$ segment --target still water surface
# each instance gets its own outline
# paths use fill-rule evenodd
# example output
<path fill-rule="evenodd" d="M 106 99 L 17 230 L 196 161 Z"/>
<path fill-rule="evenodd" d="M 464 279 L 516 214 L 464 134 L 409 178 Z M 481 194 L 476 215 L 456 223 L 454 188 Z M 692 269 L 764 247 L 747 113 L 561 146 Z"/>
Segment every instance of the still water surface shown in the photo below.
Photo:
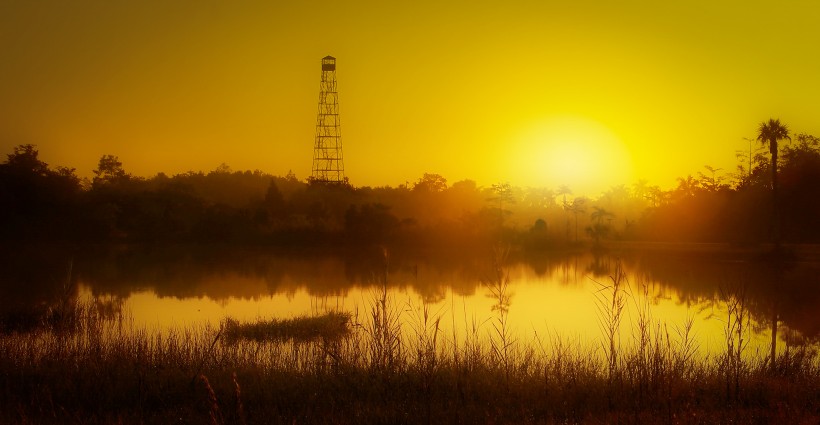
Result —
<path fill-rule="evenodd" d="M 336 256 L 299 256 L 252 252 L 176 253 L 172 255 L 124 251 L 93 260 L 77 274 L 80 297 L 98 297 L 119 306 L 132 317 L 136 326 L 162 328 L 220 323 L 227 316 L 241 321 L 302 316 L 334 310 L 352 311 L 361 323 L 368 319 L 370 309 L 384 286 L 393 307 L 401 316 L 407 332 L 419 321 L 426 306 L 434 322 L 437 317 L 443 335 L 460 337 L 475 327 L 479 336 L 490 338 L 499 314 L 490 290 L 495 275 L 491 254 L 483 258 L 425 258 L 390 255 L 379 251 L 343 258 Z M 752 319 L 749 352 L 768 353 L 773 319 L 777 314 L 781 349 L 820 335 L 820 264 L 798 258 L 785 264 L 768 262 L 749 252 L 644 250 L 613 250 L 603 253 L 508 255 L 501 270 L 508 280 L 509 309 L 508 326 L 518 340 L 524 342 L 549 339 L 557 335 L 594 346 L 604 338 L 600 325 L 602 309 L 598 301 L 610 301 L 610 286 L 618 264 L 625 270 L 625 306 L 621 328 L 622 343 L 630 344 L 641 307 L 648 305 L 654 328 L 676 340 L 687 319 L 693 320 L 693 332 L 702 353 L 715 353 L 725 349 L 726 316 L 725 299 L 730 296 L 742 297 Z"/>

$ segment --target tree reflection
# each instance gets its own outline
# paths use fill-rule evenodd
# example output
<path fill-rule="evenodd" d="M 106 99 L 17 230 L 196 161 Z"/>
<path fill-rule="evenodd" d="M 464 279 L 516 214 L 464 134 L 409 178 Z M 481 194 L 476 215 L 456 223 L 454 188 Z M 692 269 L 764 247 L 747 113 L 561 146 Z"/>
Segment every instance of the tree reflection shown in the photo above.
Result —
<path fill-rule="evenodd" d="M 389 290 L 412 290 L 426 302 L 437 303 L 449 294 L 471 296 L 481 291 L 481 283 L 487 263 L 480 256 L 451 254 L 423 256 L 374 246 L 370 249 L 353 250 L 345 256 L 326 254 L 284 254 L 261 249 L 242 249 L 174 247 L 137 247 L 70 249 L 58 247 L 15 248 L 2 251 L 3 283 L 0 287 L 0 308 L 3 312 L 40 311 L 65 295 L 66 282 L 70 282 L 75 295 L 78 284 L 87 287 L 93 296 L 122 301 L 137 291 L 150 291 L 161 297 L 227 299 L 231 298 L 254 299 L 305 290 L 312 298 L 343 296 L 355 288 L 365 289 L 386 284 Z M 815 312 L 820 300 L 820 255 L 810 250 L 799 251 L 793 259 L 764 257 L 745 249 L 687 251 L 668 249 L 625 249 L 587 253 L 558 252 L 526 253 L 510 251 L 505 267 L 514 272 L 510 282 L 511 289 L 525 280 L 545 285 L 589 282 L 589 278 L 599 279 L 611 275 L 615 260 L 619 258 L 634 282 L 651 284 L 659 290 L 674 293 L 681 303 L 696 305 L 719 300 L 719 289 L 729 284 L 742 283 L 747 287 L 748 308 L 755 322 L 764 324 L 773 337 L 775 349 L 785 340 L 792 342 L 820 337 L 820 319 Z M 73 264 L 70 280 L 66 277 L 68 264 Z"/>

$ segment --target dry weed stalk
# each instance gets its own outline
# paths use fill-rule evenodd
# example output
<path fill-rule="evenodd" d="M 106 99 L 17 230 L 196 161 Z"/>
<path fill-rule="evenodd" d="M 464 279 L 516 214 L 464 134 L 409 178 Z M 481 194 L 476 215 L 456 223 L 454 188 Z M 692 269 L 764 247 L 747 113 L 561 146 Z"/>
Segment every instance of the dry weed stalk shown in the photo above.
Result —
<path fill-rule="evenodd" d="M 490 340 L 492 353 L 495 359 L 502 368 L 505 379 L 505 384 L 509 384 L 510 377 L 513 367 L 513 359 L 516 341 L 511 331 L 508 321 L 508 317 L 512 294 L 509 288 L 509 274 L 504 268 L 509 252 L 509 247 L 501 247 L 495 246 L 493 250 L 492 263 L 492 275 L 481 282 L 489 291 L 489 297 L 495 301 L 492 310 L 498 314 L 492 321 L 494 333 Z"/>
<path fill-rule="evenodd" d="M 204 374 L 200 374 L 199 377 L 201 382 L 202 382 L 207 393 L 208 401 L 209 414 L 211 425 L 224 425 L 224 419 L 219 408 L 218 401 L 214 391 L 207 378 Z"/>

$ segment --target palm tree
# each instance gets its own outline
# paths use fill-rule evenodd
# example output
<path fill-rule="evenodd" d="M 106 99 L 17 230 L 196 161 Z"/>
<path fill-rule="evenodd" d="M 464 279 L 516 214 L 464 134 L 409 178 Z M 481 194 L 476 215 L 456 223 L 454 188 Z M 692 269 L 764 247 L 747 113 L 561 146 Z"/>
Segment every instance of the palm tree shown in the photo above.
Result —
<path fill-rule="evenodd" d="M 777 163 L 778 159 L 778 141 L 786 139 L 791 140 L 788 128 L 785 124 L 781 124 L 779 119 L 771 119 L 767 122 L 762 122 L 759 126 L 757 140 L 764 144 L 768 144 L 771 155 L 772 185 L 772 193 L 774 220 L 773 227 L 775 249 L 779 251 L 780 245 L 780 231 L 778 197 Z"/>
<path fill-rule="evenodd" d="M 786 139 L 791 140 L 788 128 L 785 124 L 781 124 L 779 119 L 771 119 L 767 122 L 762 122 L 759 126 L 757 139 L 764 145 L 768 143 L 771 156 L 772 184 L 773 218 L 774 222 L 773 227 L 775 250 L 778 253 L 780 249 L 780 223 L 778 199 L 777 161 L 778 153 L 778 141 Z M 776 350 L 778 323 L 778 317 L 776 304 L 773 311 L 771 334 L 772 335 L 770 360 L 772 370 L 775 370 Z"/>
<path fill-rule="evenodd" d="M 643 201 L 646 197 L 649 191 L 648 180 L 644 179 L 639 179 L 633 186 L 632 195 L 637 199 Z"/>
<path fill-rule="evenodd" d="M 600 245 L 600 238 L 609 233 L 610 229 L 609 225 L 603 224 L 603 219 L 614 218 L 614 214 L 601 207 L 593 206 L 593 211 L 590 215 L 591 219 L 596 222 L 592 224 L 586 229 L 588 234 L 594 238 L 594 244 L 596 247 Z"/>
<path fill-rule="evenodd" d="M 699 182 L 690 175 L 685 178 L 678 178 L 678 186 L 676 189 L 677 194 L 684 198 L 688 197 L 689 198 L 694 197 L 698 189 Z"/>
<path fill-rule="evenodd" d="M 563 196 L 562 206 L 565 212 L 569 213 L 570 206 L 567 202 L 566 195 L 572 193 L 571 189 L 566 185 L 561 185 L 557 192 L 557 196 Z M 566 220 L 566 241 L 569 241 L 569 217 L 567 213 Z"/>
<path fill-rule="evenodd" d="M 593 210 L 594 210 L 591 214 L 591 218 L 597 222 L 595 223 L 602 224 L 602 220 L 607 218 L 614 217 L 613 213 L 601 207 L 593 206 Z"/>
<path fill-rule="evenodd" d="M 584 205 L 586 201 L 586 197 L 579 197 L 574 199 L 570 205 L 566 209 L 570 212 L 574 214 L 575 218 L 575 242 L 578 243 L 578 215 L 584 213 L 585 211 Z"/>

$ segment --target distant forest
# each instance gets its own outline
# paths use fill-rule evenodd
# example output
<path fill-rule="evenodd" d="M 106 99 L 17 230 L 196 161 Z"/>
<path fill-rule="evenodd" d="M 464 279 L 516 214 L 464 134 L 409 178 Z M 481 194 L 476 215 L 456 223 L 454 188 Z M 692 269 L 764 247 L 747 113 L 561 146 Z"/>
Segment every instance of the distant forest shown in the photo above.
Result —
<path fill-rule="evenodd" d="M 102 156 L 92 179 L 80 179 L 73 168 L 52 167 L 40 160 L 36 145 L 19 145 L 0 166 L 0 240 L 7 242 L 135 243 L 235 243 L 311 249 L 371 245 L 425 249 L 466 249 L 501 239 L 523 249 L 553 249 L 616 240 L 629 241 L 763 243 L 772 241 L 775 218 L 779 214 L 781 239 L 786 243 L 820 243 L 820 139 L 803 133 L 776 148 L 779 180 L 778 213 L 773 206 L 770 151 L 762 146 L 738 156 L 738 168 L 730 172 L 706 166 L 695 174 L 679 178 L 677 187 L 666 191 L 643 180 L 631 186 L 615 185 L 595 199 L 573 196 L 571 187 L 523 188 L 501 183 L 481 188 L 471 179 L 450 183 L 441 174 L 424 174 L 415 183 L 396 187 L 327 186 L 299 179 L 291 173 L 280 177 L 257 171 L 233 171 L 225 164 L 210 172 L 190 172 L 169 176 L 162 173 L 148 179 L 131 175 L 115 155 Z"/>

